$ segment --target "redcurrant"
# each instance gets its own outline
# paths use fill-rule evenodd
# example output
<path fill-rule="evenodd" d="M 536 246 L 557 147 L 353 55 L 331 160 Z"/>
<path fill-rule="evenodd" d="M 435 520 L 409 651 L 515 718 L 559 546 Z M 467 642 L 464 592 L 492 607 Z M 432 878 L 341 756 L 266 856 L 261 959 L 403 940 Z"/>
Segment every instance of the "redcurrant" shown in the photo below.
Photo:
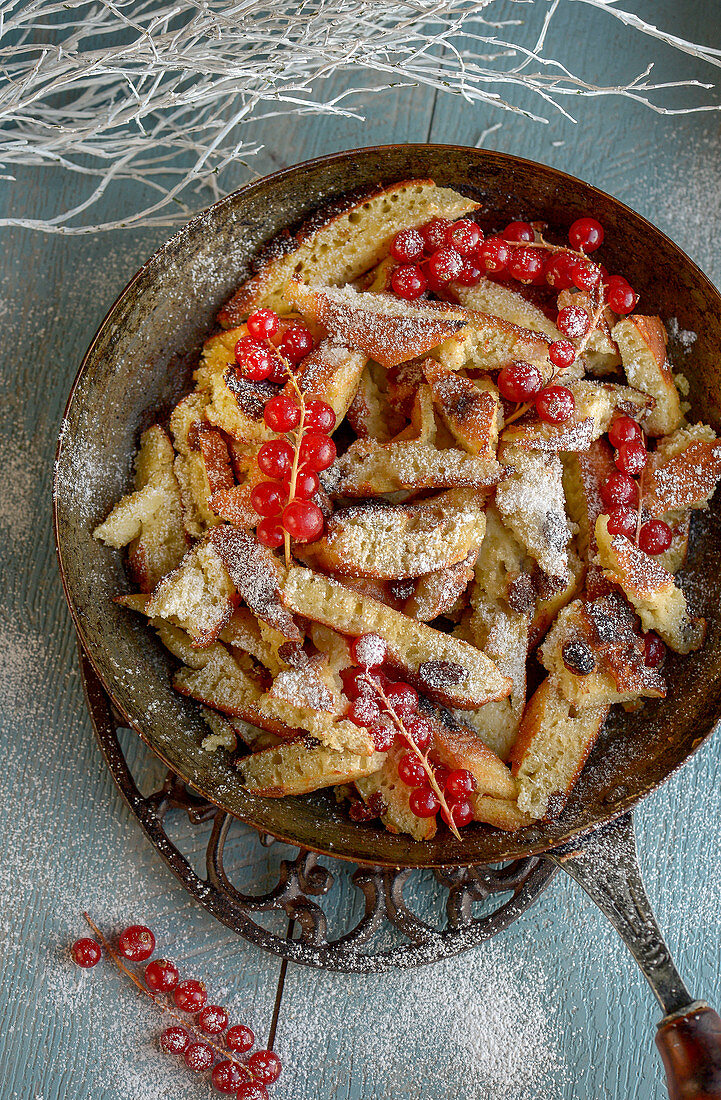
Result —
<path fill-rule="evenodd" d="M 282 1066 L 280 1058 L 274 1052 L 267 1050 L 258 1050 L 250 1056 L 247 1063 L 255 1078 L 266 1085 L 272 1084 L 277 1080 L 280 1075 Z"/>
<path fill-rule="evenodd" d="M 450 773 L 449 769 L 443 765 L 435 764 L 434 769 L 435 778 L 438 786 L 441 790 L 445 790 L 445 785 Z"/>
<path fill-rule="evenodd" d="M 549 346 L 549 358 L 552 364 L 559 369 L 565 369 L 571 366 L 574 362 L 576 358 L 576 350 L 574 346 L 570 341 L 563 340 L 553 341 Z"/>
<path fill-rule="evenodd" d="M 259 523 L 256 529 L 256 536 L 259 542 L 268 548 L 273 549 L 280 547 L 284 541 L 284 528 L 278 519 L 274 518 L 266 518 Z"/>
<path fill-rule="evenodd" d="M 573 285 L 580 290 L 587 291 L 593 290 L 596 286 L 600 277 L 600 270 L 597 265 L 590 262 L 578 261 L 572 268 Z"/>
<path fill-rule="evenodd" d="M 640 298 L 624 278 L 620 276 L 612 276 L 608 279 L 607 288 L 607 302 L 610 308 L 616 313 L 623 315 L 631 313 Z"/>
<path fill-rule="evenodd" d="M 267 308 L 261 308 L 250 315 L 247 321 L 247 325 L 248 333 L 255 339 L 260 341 L 269 339 L 278 333 L 280 322 L 278 315 L 273 311 Z"/>
<path fill-rule="evenodd" d="M 642 526 L 639 533 L 638 547 L 646 553 L 654 556 L 664 553 L 671 545 L 673 537 L 671 527 L 662 520 L 652 519 Z"/>
<path fill-rule="evenodd" d="M 545 268 L 545 259 L 539 249 L 518 247 L 513 249 L 507 267 L 509 275 L 523 283 L 531 283 L 543 273 Z"/>
<path fill-rule="evenodd" d="M 197 1013 L 203 1008 L 207 1001 L 207 995 L 204 983 L 194 979 L 186 979 L 178 984 L 173 992 L 173 996 L 176 1006 L 184 1012 Z"/>
<path fill-rule="evenodd" d="M 585 337 L 589 331 L 590 327 L 590 319 L 585 310 L 575 306 L 567 306 L 560 310 L 557 320 L 557 326 L 564 335 L 572 339 Z"/>
<path fill-rule="evenodd" d="M 556 424 L 565 423 L 573 416 L 575 405 L 573 393 L 567 387 L 554 385 L 544 387 L 536 396 L 535 401 L 536 410 L 540 419 L 545 422 Z"/>
<path fill-rule="evenodd" d="M 258 343 L 250 337 L 244 337 L 235 344 L 235 357 L 239 368 L 244 377 L 252 381 L 263 381 L 269 377 L 277 360 L 275 354 L 268 348 Z"/>
<path fill-rule="evenodd" d="M 198 1015 L 197 1020 L 198 1027 L 207 1034 L 220 1034 L 226 1029 L 229 1019 L 228 1014 L 224 1007 L 212 1004 L 206 1004 Z"/>
<path fill-rule="evenodd" d="M 144 972 L 145 982 L 149 989 L 158 992 L 173 992 L 179 981 L 179 970 L 172 961 L 165 959 L 155 959 L 148 963 Z"/>
<path fill-rule="evenodd" d="M 643 435 L 642 430 L 637 422 L 629 417 L 625 416 L 618 416 L 612 423 L 609 429 L 608 436 L 611 443 L 614 447 L 618 448 L 623 444 L 642 441 Z"/>
<path fill-rule="evenodd" d="M 471 772 L 466 769 L 456 769 L 450 771 L 445 783 L 445 790 L 451 799 L 463 799 L 475 792 L 477 784 L 475 779 Z"/>
<path fill-rule="evenodd" d="M 192 1042 L 187 1046 L 184 1056 L 187 1067 L 195 1072 L 204 1072 L 212 1066 L 214 1061 L 214 1053 L 211 1047 L 206 1044 L 198 1042 Z"/>
<path fill-rule="evenodd" d="M 621 471 L 633 477 L 638 477 L 645 468 L 647 460 L 647 453 L 645 448 L 642 443 L 634 441 L 629 443 L 622 443 L 617 450 L 615 457 L 615 464 Z"/>
<path fill-rule="evenodd" d="M 305 426 L 319 431 L 325 433 L 331 432 L 336 426 L 336 415 L 332 407 L 328 404 L 320 400 L 310 400 L 306 402 L 305 421 Z"/>
<path fill-rule="evenodd" d="M 294 456 L 293 446 L 286 440 L 272 440 L 263 444 L 258 453 L 257 460 L 260 470 L 269 477 L 281 481 L 290 475 Z"/>
<path fill-rule="evenodd" d="M 315 432 L 309 432 L 304 435 L 299 448 L 299 460 L 301 465 L 306 465 L 309 469 L 319 472 L 328 468 L 336 458 L 336 448 L 333 440 L 324 434 Z"/>
<path fill-rule="evenodd" d="M 532 243 L 534 240 L 534 232 L 532 227 L 529 223 L 521 221 L 510 222 L 503 232 L 502 236 L 506 241 Z"/>
<path fill-rule="evenodd" d="M 286 331 L 279 346 L 280 353 L 292 364 L 297 363 L 312 351 L 314 346 L 314 341 L 310 331 L 305 325 L 294 325 Z"/>
<path fill-rule="evenodd" d="M 250 498 L 252 506 L 257 513 L 264 517 L 271 517 L 278 516 L 285 506 L 287 499 L 287 494 L 285 483 L 281 484 L 275 481 L 267 481 L 255 485 L 251 491 Z"/>
<path fill-rule="evenodd" d="M 457 278 L 463 268 L 463 261 L 461 255 L 454 249 L 446 246 L 433 253 L 427 261 L 428 274 L 441 285 Z"/>
<path fill-rule="evenodd" d="M 138 962 L 148 959 L 155 949 L 155 936 L 147 926 L 139 925 L 132 925 L 121 932 L 118 941 L 118 949 L 120 954 L 131 961 Z"/>
<path fill-rule="evenodd" d="M 602 502 L 608 510 L 624 507 L 629 508 L 637 508 L 638 500 L 638 487 L 631 477 L 624 473 L 618 472 L 610 475 L 606 481 L 601 485 L 600 492 Z"/>
<path fill-rule="evenodd" d="M 411 264 L 421 259 L 424 251 L 424 238 L 416 228 L 405 228 L 396 233 L 390 245 L 390 252 L 392 257 L 401 264 Z"/>
<path fill-rule="evenodd" d="M 569 229 L 569 242 L 573 248 L 579 251 L 590 252 L 594 251 L 602 244 L 604 237 L 604 231 L 602 225 L 595 219 L 588 217 L 583 217 L 574 221 Z"/>
<path fill-rule="evenodd" d="M 296 402 L 289 396 L 281 393 L 274 396 L 266 403 L 264 411 L 264 422 L 272 431 L 282 433 L 290 431 L 298 426 L 300 419 L 300 410 Z"/>
<path fill-rule="evenodd" d="M 555 252 L 547 262 L 545 272 L 545 279 L 548 285 L 559 292 L 570 288 L 573 284 L 573 269 L 576 262 L 573 256 L 565 252 Z"/>
<path fill-rule="evenodd" d="M 409 807 L 411 811 L 416 817 L 423 818 L 428 818 L 436 815 L 440 807 L 440 803 L 434 791 L 429 787 L 420 787 L 412 790 L 409 797 Z"/>
<path fill-rule="evenodd" d="M 447 802 L 450 813 L 450 818 L 455 826 L 459 828 L 466 826 L 472 821 L 474 815 L 472 805 L 466 798 L 455 800 Z M 449 817 L 442 808 L 441 811 L 441 818 L 450 826 Z"/>
<path fill-rule="evenodd" d="M 350 721 L 359 726 L 366 728 L 374 727 L 379 725 L 381 716 L 379 706 L 375 699 L 369 695 L 365 694 L 359 694 L 357 698 L 352 701 L 345 716 Z"/>
<path fill-rule="evenodd" d="M 190 1042 L 190 1036 L 188 1032 L 185 1028 L 176 1025 L 169 1027 L 162 1032 L 160 1036 L 160 1041 L 162 1049 L 167 1053 L 180 1054 L 185 1052 Z"/>
<path fill-rule="evenodd" d="M 235 1063 L 229 1060 L 224 1060 L 219 1062 L 213 1067 L 211 1075 L 212 1084 L 217 1091 L 223 1093 L 236 1093 L 240 1085 L 245 1083 L 248 1079 L 246 1073 Z"/>
<path fill-rule="evenodd" d="M 467 219 L 461 219 L 450 226 L 446 233 L 446 243 L 452 248 L 463 256 L 467 256 L 476 251 L 482 240 L 482 234 L 478 226 L 473 222 Z"/>
<path fill-rule="evenodd" d="M 633 540 L 635 537 L 638 517 L 636 512 L 626 507 L 614 508 L 608 515 L 607 528 L 610 535 L 622 535 Z"/>
<path fill-rule="evenodd" d="M 498 274 L 505 270 L 509 260 L 511 250 L 501 237 L 492 237 L 485 240 L 479 251 L 479 258 L 481 265 L 487 273 Z"/>
<path fill-rule="evenodd" d="M 71 950 L 73 961 L 82 968 L 87 969 L 94 967 L 100 960 L 102 953 L 101 948 L 97 942 L 87 936 L 79 939 L 72 945 Z"/>
<path fill-rule="evenodd" d="M 245 1053 L 251 1049 L 255 1042 L 255 1037 L 253 1032 L 248 1026 L 241 1024 L 230 1026 L 225 1035 L 225 1041 L 228 1049 L 235 1053 Z"/>
<path fill-rule="evenodd" d="M 410 787 L 415 788 L 423 786 L 427 783 L 427 777 L 425 769 L 421 761 L 414 753 L 409 752 L 401 756 L 398 762 L 397 768 L 399 777 L 402 783 Z"/>
<path fill-rule="evenodd" d="M 283 509 L 282 520 L 283 526 L 296 542 L 312 542 L 318 539 L 322 533 L 324 526 L 324 518 L 321 509 L 310 500 L 294 500 Z"/>
<path fill-rule="evenodd" d="M 392 746 L 396 739 L 396 731 L 392 724 L 381 717 L 378 724 L 373 726 L 370 730 L 372 739 L 376 750 L 383 752 L 388 751 Z"/>
<path fill-rule="evenodd" d="M 387 687 L 385 692 L 388 703 L 395 711 L 400 716 L 409 716 L 417 712 L 419 701 L 417 692 L 411 685 L 400 682 L 398 683 L 392 683 Z"/>
<path fill-rule="evenodd" d="M 441 248 L 445 245 L 447 231 L 452 223 L 446 219 L 436 218 L 426 223 L 420 227 L 420 232 L 424 242 L 424 248 L 427 254 L 431 254 Z"/>
<path fill-rule="evenodd" d="M 350 649 L 352 658 L 356 664 L 364 668 L 376 668 L 382 665 L 387 655 L 387 646 L 385 640 L 378 633 L 366 633 L 356 638 L 351 644 Z"/>
<path fill-rule="evenodd" d="M 237 1088 L 236 1093 L 237 1100 L 268 1100 L 269 1095 L 264 1085 L 258 1081 L 246 1081 Z"/>
<path fill-rule="evenodd" d="M 462 267 L 456 281 L 466 287 L 473 287 L 478 285 L 484 275 L 475 258 L 464 258 Z"/>
<path fill-rule="evenodd" d="M 666 652 L 666 646 L 658 635 L 655 632 L 651 631 L 644 636 L 644 651 L 645 649 L 644 662 L 648 668 L 657 668 L 661 666 L 665 658 Z"/>
<path fill-rule="evenodd" d="M 415 714 L 414 716 L 404 719 L 404 727 L 407 733 L 422 752 L 426 751 L 430 744 L 433 736 L 433 727 L 429 720 Z"/>
<path fill-rule="evenodd" d="M 308 500 L 312 498 L 318 490 L 320 484 L 318 476 L 314 471 L 304 468 L 300 468 L 297 472 L 295 490 L 295 499 Z M 289 493 L 290 484 L 290 480 L 284 480 L 285 493 Z"/>
<path fill-rule="evenodd" d="M 397 267 L 392 273 L 390 281 L 391 288 L 396 296 L 404 300 L 414 300 L 420 297 L 428 288 L 428 282 L 420 266 L 410 264 Z"/>
<path fill-rule="evenodd" d="M 535 395 L 541 388 L 543 384 L 542 375 L 535 366 L 519 360 L 510 363 L 503 367 L 498 376 L 497 382 L 500 394 L 507 400 L 517 402 L 527 401 Z"/>

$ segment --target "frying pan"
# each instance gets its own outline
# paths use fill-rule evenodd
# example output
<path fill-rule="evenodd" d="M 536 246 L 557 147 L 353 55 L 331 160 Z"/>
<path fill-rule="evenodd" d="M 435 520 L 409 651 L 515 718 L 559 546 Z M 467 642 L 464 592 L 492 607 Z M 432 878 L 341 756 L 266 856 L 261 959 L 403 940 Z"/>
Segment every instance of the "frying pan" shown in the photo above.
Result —
<path fill-rule="evenodd" d="M 263 800 L 244 793 L 228 760 L 199 748 L 205 728 L 194 704 L 170 688 L 171 659 L 140 620 L 112 602 L 114 596 L 129 589 L 120 554 L 93 540 L 91 532 L 129 485 L 138 435 L 187 389 L 202 341 L 213 328 L 215 313 L 250 270 L 250 261 L 261 245 L 322 207 L 355 191 L 408 178 L 431 178 L 480 200 L 489 229 L 530 216 L 563 231 L 576 217 L 592 214 L 607 230 L 601 258 L 608 268 L 630 274 L 643 308 L 698 334 L 692 345 L 669 350 L 690 381 L 691 415 L 721 430 L 721 296 L 689 258 L 649 222 L 615 199 L 555 169 L 499 153 L 461 147 L 418 144 L 367 148 L 316 159 L 264 178 L 223 199 L 192 220 L 140 269 L 103 320 L 73 384 L 59 441 L 54 504 L 56 539 L 66 598 L 84 650 L 117 709 L 169 767 L 206 798 L 259 830 L 301 847 L 372 866 L 435 867 L 493 863 L 544 852 L 579 882 L 619 930 L 651 985 L 665 1013 L 656 1038 L 666 1068 L 671 1098 L 721 1100 L 721 1018 L 705 1004 L 693 1001 L 674 966 L 646 899 L 637 864 L 629 810 L 658 786 L 711 736 L 721 716 L 721 507 L 718 502 L 695 516 L 687 569 L 695 611 L 708 617 L 708 637 L 703 651 L 685 658 L 670 656 L 665 670 L 669 686 L 667 699 L 649 701 L 638 715 L 612 714 L 560 818 L 508 835 L 480 825 L 464 830 L 461 842 L 445 833 L 423 844 L 345 819 L 324 793 L 299 799 Z"/>

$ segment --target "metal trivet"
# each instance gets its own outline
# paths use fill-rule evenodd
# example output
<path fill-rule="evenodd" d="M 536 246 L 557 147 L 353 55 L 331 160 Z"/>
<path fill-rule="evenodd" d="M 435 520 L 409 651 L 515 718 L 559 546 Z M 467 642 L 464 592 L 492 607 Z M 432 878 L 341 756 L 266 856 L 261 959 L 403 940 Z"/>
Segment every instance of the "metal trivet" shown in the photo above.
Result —
<path fill-rule="evenodd" d="M 232 884 L 224 866 L 224 846 L 235 818 L 187 790 L 182 780 L 170 772 L 160 789 L 144 798 L 135 782 L 119 741 L 118 730 L 126 728 L 81 648 L 80 662 L 87 703 L 96 737 L 118 789 L 151 842 L 190 895 L 218 920 L 252 943 L 294 962 L 334 971 L 372 973 L 409 968 L 452 957 L 504 931 L 537 900 L 557 870 L 554 864 L 540 857 L 518 859 L 498 867 L 466 867 L 434 870 L 429 881 L 447 892 L 443 917 L 435 926 L 416 914 L 408 895 L 413 892 L 412 876 L 429 873 L 406 868 L 391 869 L 343 864 L 343 873 L 363 895 L 364 907 L 359 920 L 351 911 L 346 922 L 350 927 L 337 937 L 329 933 L 327 915 L 318 901 L 340 886 L 341 875 L 320 864 L 315 853 L 299 848 L 296 858 L 280 860 L 277 885 L 265 893 L 245 894 Z M 169 837 L 164 821 L 172 809 L 184 810 L 193 824 L 209 830 L 206 853 L 206 878 L 200 877 Z M 257 916 L 283 913 L 287 918 L 285 933 L 277 934 L 260 924 Z M 266 846 L 274 842 L 272 837 L 258 838 Z"/>

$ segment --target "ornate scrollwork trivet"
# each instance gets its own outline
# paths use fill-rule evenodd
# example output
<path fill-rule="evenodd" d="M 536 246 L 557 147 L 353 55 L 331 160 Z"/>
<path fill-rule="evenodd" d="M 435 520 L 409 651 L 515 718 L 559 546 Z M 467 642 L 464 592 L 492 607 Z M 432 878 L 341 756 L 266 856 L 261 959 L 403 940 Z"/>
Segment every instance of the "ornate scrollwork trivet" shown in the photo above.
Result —
<path fill-rule="evenodd" d="M 92 723 L 102 751 L 117 786 L 149 839 L 192 897 L 221 922 L 252 943 L 294 962 L 336 971 L 370 973 L 417 966 L 457 955 L 506 929 L 538 898 L 557 869 L 551 862 L 538 857 L 522 858 L 498 867 L 461 867 L 428 872 L 342 865 L 340 872 L 324 866 L 315 854 L 302 848 L 293 859 L 280 859 L 276 886 L 263 893 L 243 893 L 234 885 L 224 863 L 225 844 L 236 819 L 189 791 L 179 778 L 170 772 L 160 789 L 145 797 L 141 794 L 122 751 L 117 731 L 123 727 L 86 657 L 81 652 L 81 666 Z M 199 875 L 167 834 L 166 817 L 178 809 L 185 812 L 193 824 L 208 831 L 205 878 Z M 335 935 L 320 900 L 329 897 L 343 875 L 348 876 L 364 901 L 360 917 L 357 911 L 358 894 L 352 891 L 345 918 L 348 930 Z M 429 887 L 438 898 L 439 888 L 447 894 L 440 919 L 433 924 L 417 914 L 416 907 L 427 912 Z M 263 926 L 261 918 L 281 915 L 285 928 L 278 932 Z M 422 875 L 429 880 L 424 893 L 412 899 Z M 259 837 L 260 843 L 273 844 L 272 837 Z"/>

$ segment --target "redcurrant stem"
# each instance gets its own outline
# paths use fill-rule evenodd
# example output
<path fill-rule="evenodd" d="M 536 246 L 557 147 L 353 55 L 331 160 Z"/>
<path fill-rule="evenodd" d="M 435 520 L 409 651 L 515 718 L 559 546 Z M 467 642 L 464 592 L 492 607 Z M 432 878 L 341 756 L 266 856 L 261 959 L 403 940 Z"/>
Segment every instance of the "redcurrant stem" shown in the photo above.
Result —
<path fill-rule="evenodd" d="M 639 546 L 640 530 L 641 530 L 643 491 L 643 485 L 645 470 L 642 470 L 638 481 L 639 496 L 636 525 L 635 540 L 635 544 Z"/>
<path fill-rule="evenodd" d="M 289 380 L 299 402 L 300 414 L 300 419 L 297 431 L 294 435 L 294 454 L 289 487 L 289 504 L 294 498 L 296 489 L 300 446 L 303 435 L 306 408 L 304 395 L 299 386 L 289 361 L 282 355 L 278 349 L 273 348 L 285 367 Z M 285 529 L 284 534 L 284 552 L 286 568 L 290 568 L 291 563 L 290 540 L 290 533 Z M 273 347 L 268 339 L 268 347 Z"/>
<path fill-rule="evenodd" d="M 523 403 L 518 405 L 516 409 L 504 422 L 504 428 L 522 416 L 532 407 L 530 403 Z"/>
<path fill-rule="evenodd" d="M 142 994 L 149 998 L 160 1012 L 165 1013 L 177 1021 L 199 1041 L 208 1045 L 224 1059 L 231 1061 L 240 1069 L 248 1075 L 251 1080 L 256 1079 L 250 1069 L 245 1063 L 237 1061 L 229 1051 L 217 1044 L 204 1033 L 200 1032 L 186 1017 L 177 1013 L 168 1005 L 158 1000 L 154 994 L 146 988 L 137 976 L 128 968 L 91 918 L 87 912 L 82 912 L 83 917 L 120 973 L 129 978 Z"/>
<path fill-rule="evenodd" d="M 371 679 L 366 670 L 361 678 L 375 690 L 382 700 L 395 726 L 409 747 L 421 762 L 431 787 L 439 800 L 442 809 L 445 813 L 447 822 L 455 837 L 460 841 L 462 839 L 454 822 L 447 803 L 434 774 L 432 767 L 413 739 L 406 730 L 401 720 L 386 695 L 381 685 Z"/>

